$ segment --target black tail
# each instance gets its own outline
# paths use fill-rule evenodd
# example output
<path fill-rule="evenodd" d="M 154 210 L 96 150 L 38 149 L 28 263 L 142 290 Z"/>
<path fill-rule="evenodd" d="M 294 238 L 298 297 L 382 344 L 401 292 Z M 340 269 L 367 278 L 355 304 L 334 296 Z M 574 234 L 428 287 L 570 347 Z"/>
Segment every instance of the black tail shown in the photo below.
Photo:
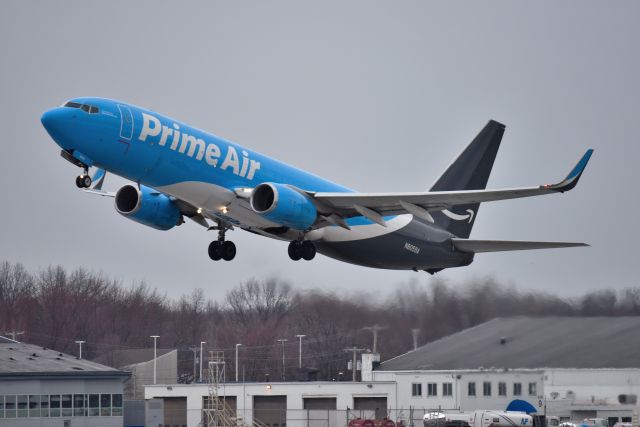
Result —
<path fill-rule="evenodd" d="M 429 191 L 477 190 L 485 188 L 506 127 L 502 124 L 491 120 L 441 176 Z M 479 204 L 469 204 L 465 205 L 457 205 L 443 211 L 433 212 L 433 216 L 437 225 L 446 229 L 457 236 L 463 238 L 468 238 L 479 210 Z"/>

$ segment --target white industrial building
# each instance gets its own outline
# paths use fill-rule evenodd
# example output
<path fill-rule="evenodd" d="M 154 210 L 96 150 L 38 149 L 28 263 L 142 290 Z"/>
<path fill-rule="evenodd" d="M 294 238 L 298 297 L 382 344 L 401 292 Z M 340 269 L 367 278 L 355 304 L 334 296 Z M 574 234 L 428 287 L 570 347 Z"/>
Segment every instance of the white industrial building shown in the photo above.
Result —
<path fill-rule="evenodd" d="M 110 427 L 119 427 L 123 425 L 123 382 L 130 374 L 102 365 L 52 350 L 0 337 L 0 426 L 35 427 Z"/>
<path fill-rule="evenodd" d="M 224 396 L 228 406 L 232 408 L 246 425 L 251 425 L 255 418 L 268 427 L 323 427 L 346 426 L 348 417 L 379 418 L 387 417 L 396 418 L 400 415 L 396 412 L 390 414 L 387 408 L 397 408 L 396 383 L 391 381 L 383 382 L 287 382 L 265 383 L 231 383 L 220 387 L 218 393 Z M 209 394 L 209 386 L 205 384 L 153 385 L 145 387 L 145 398 L 149 399 L 147 403 L 147 425 L 184 425 L 195 427 L 203 420 L 203 406 Z M 404 416 L 408 418 L 408 411 Z"/>
<path fill-rule="evenodd" d="M 270 427 L 344 427 L 348 419 L 359 417 L 380 419 L 386 417 L 407 425 L 419 425 L 423 413 L 435 410 L 456 410 L 469 411 L 479 409 L 505 410 L 513 405 L 543 414 L 574 420 L 595 417 L 608 419 L 611 425 L 618 421 L 630 421 L 636 409 L 636 397 L 640 392 L 640 317 L 515 317 L 495 319 L 430 343 L 415 350 L 380 363 L 377 354 L 362 354 L 362 382 L 291 382 L 232 384 L 221 386 L 219 394 L 226 396 L 228 404 L 248 426 L 255 418 Z M 202 409 L 209 392 L 208 384 L 176 385 L 175 383 L 144 387 L 147 404 L 147 425 L 170 424 L 196 427 L 202 420 Z"/>
<path fill-rule="evenodd" d="M 373 380 L 395 380 L 398 385 L 398 400 L 426 407 L 459 408 L 463 410 L 481 409 L 504 409 L 515 399 L 527 401 L 541 413 L 559 416 L 564 419 L 580 420 L 593 417 L 608 418 L 611 425 L 617 421 L 631 421 L 640 389 L 640 317 L 512 317 L 495 319 L 432 342 L 416 350 L 375 365 L 366 378 Z"/>

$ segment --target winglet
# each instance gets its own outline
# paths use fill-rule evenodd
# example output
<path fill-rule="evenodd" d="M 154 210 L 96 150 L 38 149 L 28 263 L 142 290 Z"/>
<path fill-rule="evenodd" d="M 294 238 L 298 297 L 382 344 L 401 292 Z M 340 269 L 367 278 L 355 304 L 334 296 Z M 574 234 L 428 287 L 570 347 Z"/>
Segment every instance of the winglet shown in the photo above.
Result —
<path fill-rule="evenodd" d="M 562 192 L 568 191 L 574 188 L 577 184 L 589 161 L 589 160 L 593 153 L 594 149 L 588 149 L 579 161 L 574 167 L 563 181 L 558 184 L 543 186 L 551 190 Z"/>

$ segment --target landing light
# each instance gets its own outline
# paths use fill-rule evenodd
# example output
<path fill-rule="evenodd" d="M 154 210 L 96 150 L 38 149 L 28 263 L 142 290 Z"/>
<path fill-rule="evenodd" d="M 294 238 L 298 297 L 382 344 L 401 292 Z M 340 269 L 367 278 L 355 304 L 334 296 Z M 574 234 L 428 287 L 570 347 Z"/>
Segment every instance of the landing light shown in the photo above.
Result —
<path fill-rule="evenodd" d="M 224 207 L 221 207 L 220 211 L 224 214 L 225 214 L 229 211 L 228 210 L 226 206 L 222 206 Z"/>
<path fill-rule="evenodd" d="M 198 208 L 197 210 L 197 214 L 201 214 L 203 210 L 202 208 Z"/>

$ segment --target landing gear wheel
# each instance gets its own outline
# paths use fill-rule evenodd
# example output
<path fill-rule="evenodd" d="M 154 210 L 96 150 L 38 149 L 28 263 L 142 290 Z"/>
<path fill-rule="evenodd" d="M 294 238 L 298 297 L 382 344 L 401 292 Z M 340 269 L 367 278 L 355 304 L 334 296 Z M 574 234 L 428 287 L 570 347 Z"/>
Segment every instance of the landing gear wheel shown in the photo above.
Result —
<path fill-rule="evenodd" d="M 301 245 L 298 241 L 291 241 L 288 247 L 288 254 L 291 260 L 297 261 L 301 259 L 302 258 L 302 254 Z"/>
<path fill-rule="evenodd" d="M 302 258 L 308 261 L 312 260 L 315 257 L 316 253 L 316 249 L 314 244 L 310 241 L 303 241 L 301 245 L 300 246 L 300 251 Z"/>
<path fill-rule="evenodd" d="M 226 261 L 230 261 L 234 259 L 236 254 L 236 248 L 235 244 L 231 241 L 226 241 L 221 244 L 221 250 L 222 258 Z"/>
<path fill-rule="evenodd" d="M 221 259 L 222 257 L 222 251 L 221 247 L 220 242 L 216 241 L 212 241 L 214 242 L 211 242 L 208 248 L 208 252 L 209 256 L 212 260 L 217 261 Z"/>
<path fill-rule="evenodd" d="M 88 188 L 90 187 L 92 183 L 92 178 L 88 175 L 83 175 L 85 174 L 78 176 L 76 179 L 76 186 L 79 188 Z"/>

